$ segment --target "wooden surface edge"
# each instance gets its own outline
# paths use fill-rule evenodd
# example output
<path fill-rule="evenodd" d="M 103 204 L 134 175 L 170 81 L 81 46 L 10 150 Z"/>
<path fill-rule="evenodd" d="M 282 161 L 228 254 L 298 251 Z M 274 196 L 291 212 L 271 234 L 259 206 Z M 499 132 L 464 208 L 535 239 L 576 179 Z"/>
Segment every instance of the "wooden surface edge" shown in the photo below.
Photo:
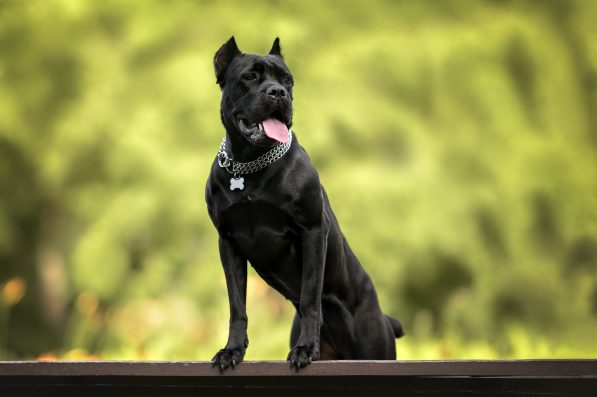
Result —
<path fill-rule="evenodd" d="M 249 361 L 241 363 L 236 369 L 228 369 L 222 373 L 209 362 L 201 361 L 0 361 L 0 378 L 9 376 L 80 377 L 99 376 L 120 377 L 149 377 L 153 376 L 168 377 L 210 377 L 233 376 L 253 377 L 260 376 L 316 376 L 382 377 L 431 376 L 504 377 L 578 377 L 597 378 L 597 360 L 457 360 L 453 361 L 319 361 L 298 372 L 291 369 L 287 361 Z"/>

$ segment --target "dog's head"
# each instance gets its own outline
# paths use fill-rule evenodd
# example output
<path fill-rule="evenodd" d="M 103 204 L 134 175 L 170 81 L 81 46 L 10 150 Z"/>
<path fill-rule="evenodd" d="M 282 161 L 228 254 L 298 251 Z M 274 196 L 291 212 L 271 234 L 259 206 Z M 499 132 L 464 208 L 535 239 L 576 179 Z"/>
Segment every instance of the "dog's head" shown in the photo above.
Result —
<path fill-rule="evenodd" d="M 214 65 L 217 82 L 222 90 L 221 111 L 222 122 L 229 134 L 238 134 L 245 138 L 252 145 L 264 147 L 271 146 L 277 142 L 284 142 L 288 139 L 289 129 L 292 124 L 292 98 L 293 78 L 289 69 L 283 60 L 278 37 L 274 42 L 269 54 L 263 56 L 243 53 L 239 50 L 234 38 L 232 36 L 216 53 L 214 59 Z"/>

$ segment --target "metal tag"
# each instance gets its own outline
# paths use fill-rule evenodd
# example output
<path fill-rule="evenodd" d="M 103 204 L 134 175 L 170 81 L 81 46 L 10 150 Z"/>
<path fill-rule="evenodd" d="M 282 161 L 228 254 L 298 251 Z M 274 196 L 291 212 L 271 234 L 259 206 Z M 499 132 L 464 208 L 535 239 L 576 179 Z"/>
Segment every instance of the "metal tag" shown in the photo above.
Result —
<path fill-rule="evenodd" d="M 240 177 L 238 178 L 234 178 L 234 177 L 230 179 L 230 190 L 233 191 L 236 189 L 241 190 L 241 191 L 244 190 L 244 178 Z"/>

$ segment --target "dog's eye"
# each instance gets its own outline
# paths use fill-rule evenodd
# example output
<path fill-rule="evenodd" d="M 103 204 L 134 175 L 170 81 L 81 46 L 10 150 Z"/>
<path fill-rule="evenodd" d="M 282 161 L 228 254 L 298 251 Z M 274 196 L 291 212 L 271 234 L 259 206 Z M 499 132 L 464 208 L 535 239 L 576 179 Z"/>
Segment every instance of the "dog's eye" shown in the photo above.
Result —
<path fill-rule="evenodd" d="M 248 72 L 243 75 L 243 79 L 247 81 L 251 81 L 256 79 L 257 78 L 257 74 L 254 72 Z"/>
<path fill-rule="evenodd" d="M 293 81 L 291 77 L 288 76 L 284 78 L 283 83 L 287 85 L 292 85 L 293 83 Z"/>

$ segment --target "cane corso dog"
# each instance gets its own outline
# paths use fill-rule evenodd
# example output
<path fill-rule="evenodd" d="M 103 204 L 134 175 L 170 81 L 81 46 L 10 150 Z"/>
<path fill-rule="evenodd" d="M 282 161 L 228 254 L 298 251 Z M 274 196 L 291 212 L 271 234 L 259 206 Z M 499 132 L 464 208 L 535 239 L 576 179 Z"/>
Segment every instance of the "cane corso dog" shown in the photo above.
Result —
<path fill-rule="evenodd" d="M 340 229 L 318 175 L 305 150 L 291 130 L 293 111 L 293 77 L 283 58 L 277 37 L 268 55 L 263 56 L 241 53 L 233 36 L 216 52 L 214 60 L 215 72 L 221 91 L 221 118 L 226 134 L 212 167 L 206 186 L 206 199 L 209 214 L 219 234 L 219 250 L 227 286 L 230 309 L 229 337 L 226 346 L 215 355 L 211 363 L 223 370 L 240 364 L 248 347 L 246 306 L 247 262 L 251 264 L 260 276 L 294 305 L 296 312 L 290 336 L 291 349 L 287 358 L 292 368 L 299 370 L 315 360 L 390 360 L 396 358 L 395 339 L 404 334 L 399 321 L 383 314 L 372 281 L 349 246 Z"/>

